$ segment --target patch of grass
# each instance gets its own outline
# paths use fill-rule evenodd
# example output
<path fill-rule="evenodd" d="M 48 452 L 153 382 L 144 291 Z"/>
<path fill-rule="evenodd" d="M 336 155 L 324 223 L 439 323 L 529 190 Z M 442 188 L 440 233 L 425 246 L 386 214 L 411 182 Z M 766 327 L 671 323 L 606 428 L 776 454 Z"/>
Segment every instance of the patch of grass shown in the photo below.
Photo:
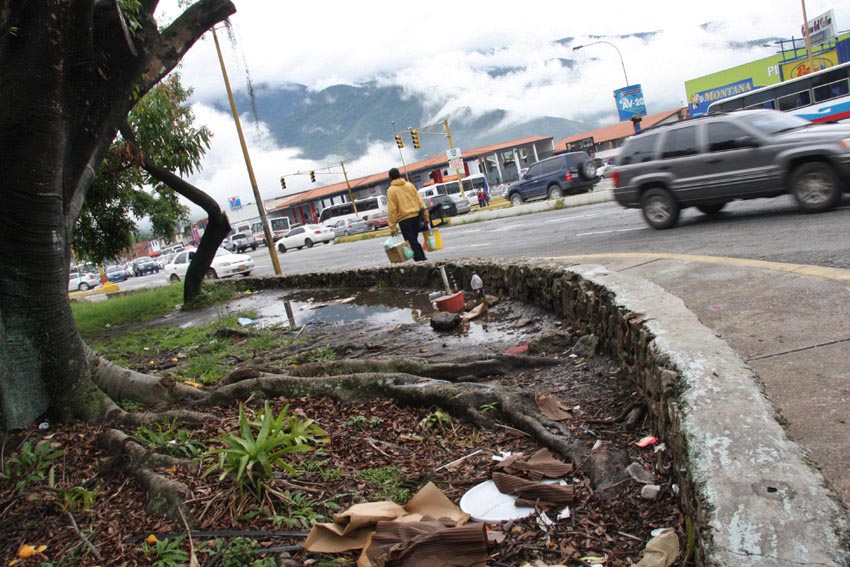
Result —
<path fill-rule="evenodd" d="M 98 302 L 82 301 L 75 301 L 70 305 L 78 327 L 83 335 L 89 334 L 106 329 L 107 325 L 115 326 L 133 322 L 144 322 L 162 317 L 174 311 L 175 307 L 181 304 L 183 291 L 182 285 L 169 285 L 169 286 L 143 290 L 136 292 L 109 296 L 107 300 Z"/>
<path fill-rule="evenodd" d="M 404 471 L 396 467 L 382 467 L 376 468 L 360 469 L 356 474 L 357 478 L 370 484 L 375 490 L 377 494 L 377 499 L 388 499 L 402 505 L 406 503 L 413 495 L 413 490 L 404 486 L 402 482 L 406 475 Z"/>
<path fill-rule="evenodd" d="M 551 210 L 558 210 L 566 208 L 566 204 L 563 198 L 557 198 L 554 202 L 553 206 L 552 206 Z"/>
<path fill-rule="evenodd" d="M 142 544 L 141 548 L 144 553 L 152 558 L 154 567 L 181 567 L 187 564 L 189 557 L 187 552 L 181 548 L 185 536 L 181 535 L 179 537 L 160 540 L 150 543 L 146 542 Z"/>
<path fill-rule="evenodd" d="M 251 312 L 225 316 L 210 324 L 196 327 L 180 328 L 176 327 L 143 329 L 126 333 L 120 336 L 113 334 L 102 336 L 92 341 L 93 348 L 117 364 L 133 368 L 146 365 L 148 361 L 165 358 L 175 358 L 186 362 L 173 371 L 177 378 L 205 383 L 213 383 L 231 371 L 233 367 L 220 363 L 227 357 L 245 358 L 259 351 L 290 342 L 295 339 L 280 339 L 272 328 L 255 330 L 257 336 L 242 340 L 213 337 L 215 330 L 224 327 L 235 327 L 239 316 L 257 316 Z"/>

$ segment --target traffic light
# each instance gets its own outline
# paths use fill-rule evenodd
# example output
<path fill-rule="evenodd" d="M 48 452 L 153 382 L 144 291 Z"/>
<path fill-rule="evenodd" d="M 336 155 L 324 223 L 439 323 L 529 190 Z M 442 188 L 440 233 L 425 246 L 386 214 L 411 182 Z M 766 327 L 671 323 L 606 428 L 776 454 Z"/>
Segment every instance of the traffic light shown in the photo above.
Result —
<path fill-rule="evenodd" d="M 398 148 L 404 148 L 404 142 L 403 142 L 401 134 L 396 134 L 395 138 Z"/>
<path fill-rule="evenodd" d="M 311 182 L 315 182 L 316 180 L 316 178 L 315 171 L 310 171 L 310 178 Z"/>
<path fill-rule="evenodd" d="M 286 184 L 285 180 L 283 176 L 281 176 L 280 179 L 280 184 L 282 189 L 285 190 L 286 190 Z"/>
<path fill-rule="evenodd" d="M 418 150 L 421 146 L 420 144 L 419 133 L 417 129 L 413 129 L 412 131 L 411 129 L 411 134 L 413 143 L 413 147 Z"/>

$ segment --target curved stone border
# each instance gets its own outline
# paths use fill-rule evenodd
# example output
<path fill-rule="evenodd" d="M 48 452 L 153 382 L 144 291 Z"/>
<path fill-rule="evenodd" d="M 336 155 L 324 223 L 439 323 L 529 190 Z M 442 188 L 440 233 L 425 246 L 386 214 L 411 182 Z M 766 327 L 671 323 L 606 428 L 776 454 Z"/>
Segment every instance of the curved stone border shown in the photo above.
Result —
<path fill-rule="evenodd" d="M 847 512 L 820 475 L 807 461 L 801 449 L 786 436 L 770 403 L 765 398 L 752 371 L 741 358 L 686 308 L 681 300 L 648 281 L 591 265 L 568 266 L 532 260 L 474 261 L 463 263 L 429 263 L 242 280 L 246 286 L 274 288 L 289 287 L 359 288 L 376 286 L 443 289 L 437 266 L 442 265 L 460 282 L 468 282 L 474 269 L 483 278 L 487 292 L 537 305 L 578 324 L 597 335 L 608 354 L 626 369 L 644 392 L 657 427 L 674 456 L 683 505 L 697 528 L 696 564 L 726 566 L 850 566 Z"/>

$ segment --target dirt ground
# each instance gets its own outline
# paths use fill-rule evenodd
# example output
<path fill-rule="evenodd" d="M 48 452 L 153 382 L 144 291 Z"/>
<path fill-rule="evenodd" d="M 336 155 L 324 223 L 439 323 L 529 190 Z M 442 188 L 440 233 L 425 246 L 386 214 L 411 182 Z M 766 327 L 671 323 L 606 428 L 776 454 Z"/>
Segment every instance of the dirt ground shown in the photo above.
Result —
<path fill-rule="evenodd" d="M 541 564 L 626 566 L 639 560 L 653 529 L 674 527 L 684 550 L 687 540 L 668 455 L 661 443 L 639 448 L 637 441 L 653 434 L 650 419 L 625 420 L 628 409 L 641 407 L 641 398 L 627 376 L 609 359 L 599 354 L 589 358 L 573 354 L 573 346 L 582 332 L 540 310 L 511 301 L 498 303 L 488 313 L 452 332 L 434 332 L 428 322 L 435 311 L 426 293 L 403 290 L 371 290 L 353 295 L 353 301 L 311 308 L 346 296 L 312 291 L 258 293 L 232 303 L 227 309 L 234 312 L 255 311 L 244 330 L 271 325 L 282 338 L 298 337 L 299 351 L 286 361 L 292 368 L 306 362 L 312 352 L 333 352 L 335 361 L 389 357 L 415 357 L 432 363 L 473 359 L 509 351 L 522 353 L 529 344 L 538 355 L 558 359 L 558 364 L 518 370 L 484 379 L 485 383 L 526 393 L 552 395 L 571 416 L 560 423 L 589 449 L 602 447 L 622 450 L 662 489 L 655 500 L 641 498 L 642 484 L 628 477 L 602 493 L 596 492 L 580 461 L 565 481 L 576 488 L 568 517 L 544 525 L 537 512 L 524 519 L 492 524 L 487 565 L 506 566 L 541 560 Z M 534 438 L 497 419 L 495 428 L 476 427 L 433 407 L 407 407 L 387 398 L 349 403 L 327 397 L 271 399 L 272 406 L 311 418 L 329 434 L 329 442 L 316 451 L 293 457 L 293 472 L 279 471 L 272 495 L 260 506 L 237 488 L 231 478 L 205 473 L 211 462 L 195 458 L 189 466 L 159 468 L 156 472 L 186 485 L 195 553 L 203 566 L 252 565 L 355 565 L 359 553 L 316 554 L 300 548 L 311 526 L 356 503 L 395 499 L 400 505 L 431 481 L 456 505 L 470 488 L 490 479 L 495 456 L 507 452 L 530 455 L 542 447 Z M 156 566 L 188 565 L 184 523 L 146 510 L 147 492 L 97 440 L 106 426 L 76 424 L 33 428 L 2 439 L 3 474 L 0 478 L 0 560 L 9 565 L 22 544 L 47 546 L 42 554 L 20 561 L 17 565 L 49 567 L 77 565 Z M 157 449 L 186 457 L 194 447 L 215 448 L 221 432 L 238 430 L 238 403 L 212 408 L 220 419 L 182 427 L 181 435 Z M 46 440 L 65 451 L 43 479 L 33 479 L 22 488 L 10 470 L 10 459 L 21 454 L 22 444 Z M 174 372 L 173 353 L 135 353 L 136 369 Z M 185 326 L 213 320 L 222 309 L 190 314 L 180 313 L 145 326 Z M 290 299 L 296 326 L 288 327 L 284 300 Z M 249 367 L 253 360 L 225 360 L 233 369 Z M 260 409 L 264 402 L 257 397 L 247 401 L 247 408 Z M 96 495 L 92 502 L 79 502 L 87 492 Z M 144 543 L 154 533 L 160 543 Z M 560 343 L 539 338 L 560 336 Z M 85 488 L 74 497 L 73 487 Z M 250 549 L 241 557 L 236 549 Z M 128 329 L 111 329 L 119 335 Z"/>

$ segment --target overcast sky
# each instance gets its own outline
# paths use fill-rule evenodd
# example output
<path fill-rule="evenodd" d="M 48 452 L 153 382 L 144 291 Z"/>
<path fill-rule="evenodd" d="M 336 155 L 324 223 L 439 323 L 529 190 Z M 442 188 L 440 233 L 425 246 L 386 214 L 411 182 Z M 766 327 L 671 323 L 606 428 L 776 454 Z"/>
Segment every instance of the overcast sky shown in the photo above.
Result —
<path fill-rule="evenodd" d="M 440 4 L 365 0 L 358 2 L 292 2 L 276 0 L 234 0 L 238 12 L 231 18 L 236 44 L 230 42 L 225 31 L 219 34 L 233 90 L 245 90 L 246 69 L 255 84 L 301 83 L 312 89 L 375 80 L 402 85 L 409 94 L 425 100 L 435 119 L 450 118 L 453 110 L 467 106 L 475 112 L 502 108 L 518 119 L 547 115 L 573 119 L 610 110 L 612 123 L 617 120 L 610 92 L 626 83 L 616 49 L 601 43 L 573 53 L 572 46 L 593 42 L 593 36 L 604 36 L 620 49 L 630 84 L 642 84 L 649 113 L 685 106 L 684 81 L 773 54 L 775 47 L 756 47 L 747 52 L 727 50 L 729 41 L 747 41 L 768 37 L 800 37 L 803 18 L 800 0 L 719 0 L 693 3 L 669 0 L 569 2 L 565 0 L 541 0 L 533 3 L 468 0 Z M 185 85 L 195 88 L 193 107 L 198 121 L 215 133 L 201 173 L 190 179 L 225 206 L 229 196 L 240 196 L 243 203 L 254 201 L 232 118 L 211 108 L 210 101 L 227 101 L 212 38 L 208 33 L 186 56 L 180 70 Z M 317 163 L 299 159 L 299 149 L 277 147 L 262 123 L 256 126 L 240 107 L 251 159 L 263 199 L 281 195 L 279 175 L 340 161 L 337 155 Z M 359 177 L 399 165 L 398 151 L 392 138 L 372 144 L 365 157 L 345 165 L 350 177 Z M 833 9 L 838 30 L 850 29 L 850 2 L 807 0 L 808 19 Z M 161 24 L 178 16 L 177 0 L 162 0 L 157 15 Z M 287 178 L 287 193 L 316 187 L 305 177 Z M 522 66 L 527 70 L 494 78 L 485 73 L 488 68 Z M 560 58 L 574 58 L 580 64 L 570 72 L 553 62 Z M 618 37 L 641 32 L 660 32 L 650 41 Z M 572 44 L 556 45 L 554 39 L 574 38 Z M 343 180 L 322 176 L 323 185 Z M 406 153 L 405 162 L 425 158 Z"/>

